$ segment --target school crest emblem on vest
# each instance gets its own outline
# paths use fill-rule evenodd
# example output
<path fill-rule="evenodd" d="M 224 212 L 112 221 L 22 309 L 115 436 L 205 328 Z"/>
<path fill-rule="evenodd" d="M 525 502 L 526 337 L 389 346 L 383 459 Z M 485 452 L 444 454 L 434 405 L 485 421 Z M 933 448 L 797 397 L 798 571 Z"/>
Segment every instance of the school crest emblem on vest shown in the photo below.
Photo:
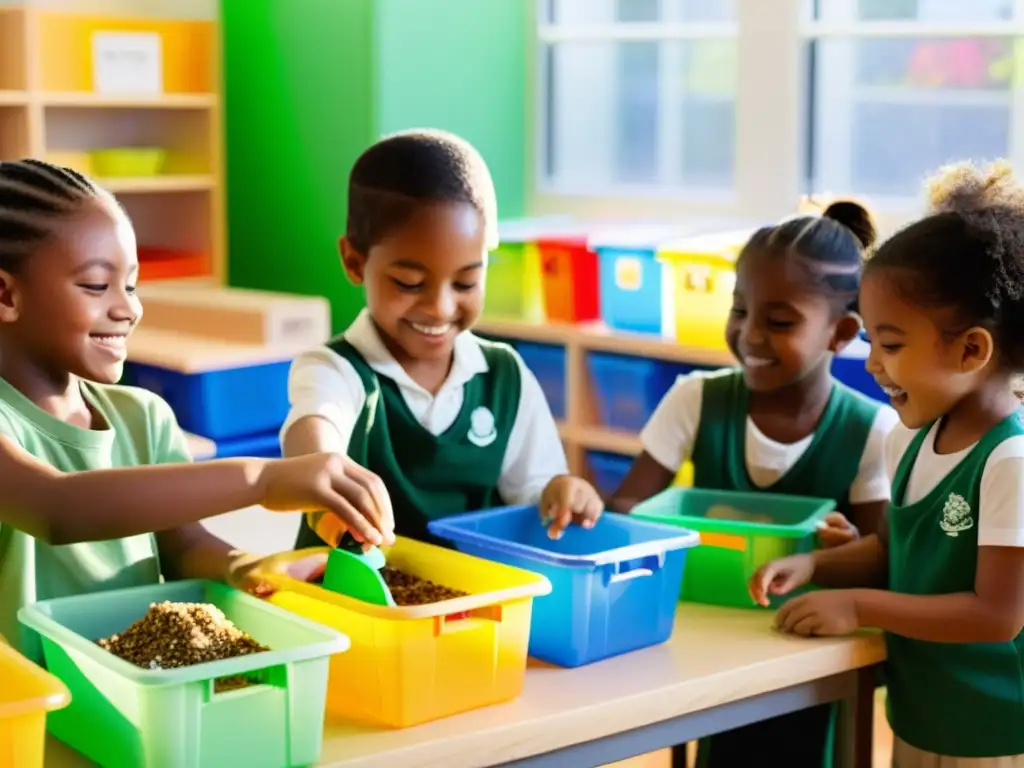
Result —
<path fill-rule="evenodd" d="M 488 408 L 481 406 L 474 409 L 470 417 L 470 428 L 467 437 L 470 442 L 479 447 L 485 447 L 493 443 L 497 437 L 494 415 Z"/>
<path fill-rule="evenodd" d="M 942 512 L 942 518 L 939 524 L 942 530 L 946 532 L 950 537 L 956 537 L 961 532 L 971 529 L 974 524 L 970 506 L 962 496 L 956 493 L 951 493 L 947 499 Z"/>

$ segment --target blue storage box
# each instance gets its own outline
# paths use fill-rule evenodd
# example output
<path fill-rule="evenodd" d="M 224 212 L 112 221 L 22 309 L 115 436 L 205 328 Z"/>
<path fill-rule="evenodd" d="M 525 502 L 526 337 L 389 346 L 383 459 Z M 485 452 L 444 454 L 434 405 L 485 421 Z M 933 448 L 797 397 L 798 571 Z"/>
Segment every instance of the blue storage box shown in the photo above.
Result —
<path fill-rule="evenodd" d="M 598 255 L 599 271 L 599 304 L 602 318 L 607 325 L 614 329 L 639 333 L 662 334 L 664 330 L 674 335 L 674 324 L 665 325 L 663 291 L 672 284 L 664 275 L 666 268 L 656 257 L 658 249 L 652 244 L 650 247 L 632 248 L 600 246 L 595 249 Z"/>
<path fill-rule="evenodd" d="M 587 461 L 594 484 L 599 493 L 607 497 L 616 491 L 628 473 L 634 460 L 632 457 L 611 453 L 592 451 L 587 453 Z"/>
<path fill-rule="evenodd" d="M 564 347 L 554 345 L 525 342 L 516 342 L 515 347 L 525 364 L 536 376 L 554 417 L 562 421 L 566 416 L 566 353 Z"/>
<path fill-rule="evenodd" d="M 866 371 L 866 362 L 870 349 L 869 344 L 858 336 L 850 345 L 834 358 L 831 370 L 833 376 L 840 381 L 867 396 L 884 403 L 888 404 L 890 399 L 879 386 L 872 375 Z"/>
<path fill-rule="evenodd" d="M 598 416 L 602 425 L 611 428 L 634 432 L 641 430 L 661 400 L 679 376 L 693 371 L 697 367 L 632 356 L 593 352 L 588 355 L 587 362 L 597 406 Z"/>
<path fill-rule="evenodd" d="M 169 403 L 182 429 L 216 441 L 270 432 L 279 429 L 284 422 L 289 409 L 287 386 L 290 360 L 237 368 L 191 373 L 184 373 L 160 367 L 135 363 L 126 363 L 122 383 L 139 387 L 155 392 Z"/>
<path fill-rule="evenodd" d="M 282 454 L 279 434 L 277 430 L 269 433 L 216 442 L 216 458 L 246 457 L 267 458 L 280 458 Z"/>
<path fill-rule="evenodd" d="M 538 573 L 548 578 L 554 588 L 548 596 L 535 598 L 529 647 L 530 656 L 564 667 L 575 667 L 664 642 L 671 636 L 688 547 L 699 544 L 698 534 L 669 526 L 647 523 L 614 513 L 606 513 L 591 531 L 572 525 L 559 540 L 551 540 L 535 506 L 505 508 L 458 515 L 429 522 L 430 533 L 451 541 L 462 552 Z"/>

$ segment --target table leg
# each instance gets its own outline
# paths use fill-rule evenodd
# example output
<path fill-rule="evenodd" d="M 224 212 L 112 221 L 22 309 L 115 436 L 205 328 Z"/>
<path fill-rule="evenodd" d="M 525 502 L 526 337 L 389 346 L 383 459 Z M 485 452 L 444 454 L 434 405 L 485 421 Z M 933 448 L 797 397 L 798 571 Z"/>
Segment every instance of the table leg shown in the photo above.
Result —
<path fill-rule="evenodd" d="M 850 696 L 840 702 L 836 734 L 836 746 L 834 768 L 872 768 L 873 750 L 874 707 L 875 690 L 877 683 L 877 671 L 875 667 L 866 667 L 856 673 L 856 682 Z"/>

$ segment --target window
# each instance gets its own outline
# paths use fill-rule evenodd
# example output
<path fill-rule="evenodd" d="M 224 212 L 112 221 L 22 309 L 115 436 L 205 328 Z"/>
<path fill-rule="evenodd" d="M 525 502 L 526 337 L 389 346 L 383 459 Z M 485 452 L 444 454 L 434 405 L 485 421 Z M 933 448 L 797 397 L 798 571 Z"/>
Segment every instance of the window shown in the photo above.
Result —
<path fill-rule="evenodd" d="M 1013 21 L 1015 0 L 819 0 L 810 8 L 813 21 L 809 27 L 811 88 L 807 189 L 853 190 L 873 198 L 905 198 L 919 193 L 922 178 L 942 164 L 965 158 L 989 160 L 1014 154 L 1014 80 L 1015 40 L 1007 35 L 1008 23 Z"/>
<path fill-rule="evenodd" d="M 733 186 L 736 64 L 735 11 L 732 0 L 548 0 L 542 4 L 541 61 L 543 92 L 542 181 L 554 191 L 584 193 L 658 189 L 730 190 Z"/>
<path fill-rule="evenodd" d="M 1005 156 L 1024 167 L 1024 0 L 539 0 L 536 211 L 566 210 L 579 214 L 658 209 L 671 215 L 713 211 L 744 220 L 786 215 L 802 193 L 828 192 L 866 196 L 885 221 L 890 210 L 902 221 L 915 213 L 924 176 L 946 162 L 967 158 L 983 161 Z"/>

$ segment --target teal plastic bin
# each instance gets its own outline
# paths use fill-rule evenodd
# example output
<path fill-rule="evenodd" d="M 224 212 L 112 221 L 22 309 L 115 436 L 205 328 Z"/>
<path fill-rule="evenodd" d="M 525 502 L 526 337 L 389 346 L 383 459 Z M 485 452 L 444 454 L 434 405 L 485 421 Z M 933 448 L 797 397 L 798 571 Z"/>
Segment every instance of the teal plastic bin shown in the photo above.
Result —
<path fill-rule="evenodd" d="M 41 639 L 46 668 L 66 685 L 72 696 L 71 705 L 48 716 L 48 728 L 53 735 L 104 768 L 222 768 L 226 766 L 273 768 L 313 765 L 321 752 L 329 656 L 349 649 L 348 637 L 220 583 L 202 581 L 182 581 L 52 600 L 21 608 L 18 620 Z M 203 602 L 218 606 L 233 623 L 271 651 L 178 669 L 154 670 L 142 669 L 101 649 L 95 641 L 122 631 L 145 615 L 151 603 L 164 601 Z M 258 684 L 215 694 L 216 679 L 244 674 Z"/>
<path fill-rule="evenodd" d="M 835 508 L 835 500 L 764 493 L 747 493 L 685 488 L 671 488 L 634 507 L 632 516 L 652 522 L 676 525 L 700 533 L 700 545 L 689 552 L 684 573 L 681 600 L 733 607 L 759 607 L 749 595 L 748 582 L 760 566 L 775 559 L 799 553 L 811 552 L 816 546 L 816 532 L 822 519 Z M 787 596 L 773 596 L 771 607 L 776 608 L 788 598 L 805 590 L 799 590 Z"/>

